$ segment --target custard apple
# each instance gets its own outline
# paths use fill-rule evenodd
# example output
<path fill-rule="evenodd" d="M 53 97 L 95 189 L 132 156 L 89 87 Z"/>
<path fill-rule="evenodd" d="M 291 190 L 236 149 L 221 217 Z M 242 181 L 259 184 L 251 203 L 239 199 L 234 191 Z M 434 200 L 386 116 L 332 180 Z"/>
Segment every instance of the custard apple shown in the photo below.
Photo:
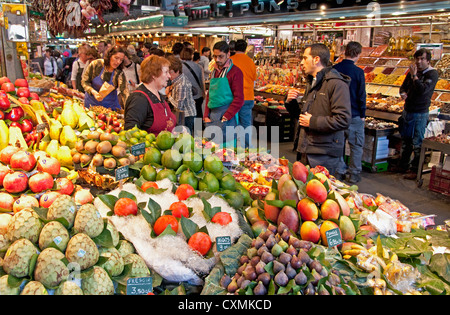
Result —
<path fill-rule="evenodd" d="M 4 257 L 5 254 L 7 250 L 11 244 L 11 243 L 8 238 L 4 235 L 0 234 L 0 257 Z"/>
<path fill-rule="evenodd" d="M 54 295 L 83 295 L 83 291 L 82 290 L 75 282 L 71 281 L 65 281 L 61 283 L 55 291 Z"/>
<path fill-rule="evenodd" d="M 48 209 L 47 215 L 47 219 L 50 220 L 63 219 L 67 221 L 67 225 L 66 227 L 70 229 L 73 226 L 76 214 L 76 204 L 74 198 L 68 195 L 63 194 L 55 199 Z"/>
<path fill-rule="evenodd" d="M 135 253 L 135 249 L 133 244 L 130 242 L 126 240 L 120 240 L 118 246 L 116 247 L 118 250 L 121 256 L 124 257 L 129 254 L 134 253 Z"/>
<path fill-rule="evenodd" d="M 37 243 L 43 225 L 37 214 L 33 209 L 29 208 L 25 208 L 20 211 L 14 214 L 10 221 L 8 225 L 6 236 L 12 242 L 22 238 L 25 238 L 29 240 L 34 244 Z"/>
<path fill-rule="evenodd" d="M 48 288 L 54 288 L 59 285 L 60 282 L 67 279 L 69 275 L 69 269 L 62 260 L 65 258 L 65 254 L 54 248 L 50 247 L 45 249 L 39 254 L 34 272 L 34 279 L 40 282 Z"/>
<path fill-rule="evenodd" d="M 81 206 L 77 212 L 75 219 L 74 226 L 74 233 L 86 233 L 89 237 L 94 238 L 98 236 L 103 231 L 104 225 L 103 219 L 100 213 L 97 209 L 93 204 L 88 203 Z"/>
<path fill-rule="evenodd" d="M 108 259 L 106 262 L 100 265 L 99 266 L 105 269 L 111 277 L 117 276 L 121 274 L 123 272 L 124 268 L 124 264 L 123 257 L 122 257 L 117 249 L 113 247 L 109 248 L 107 248 L 103 247 L 99 249 L 100 257 L 104 257 Z"/>
<path fill-rule="evenodd" d="M 107 230 L 109 230 L 112 238 L 112 246 L 115 247 L 118 245 L 120 238 L 119 232 L 118 230 L 110 220 L 108 220 L 106 227 Z"/>
<path fill-rule="evenodd" d="M 66 249 L 66 256 L 67 260 L 71 263 L 75 263 L 79 264 L 81 270 L 91 267 L 97 263 L 99 256 L 99 252 L 97 246 L 94 242 L 90 237 L 83 233 L 78 233 L 70 239 Z"/>
<path fill-rule="evenodd" d="M 48 295 L 48 291 L 46 289 L 43 284 L 37 281 L 29 281 L 24 287 L 20 295 Z"/>
<path fill-rule="evenodd" d="M 129 264 L 133 264 L 129 275 L 131 277 L 146 277 L 150 276 L 150 271 L 142 257 L 136 254 L 132 253 L 124 257 L 124 263 L 125 265 Z"/>
<path fill-rule="evenodd" d="M 20 293 L 20 286 L 15 287 L 11 287 L 8 283 L 8 275 L 2 275 L 4 276 L 0 277 L 0 295 L 19 295 Z"/>
<path fill-rule="evenodd" d="M 51 221 L 44 225 L 41 231 L 39 238 L 39 249 L 43 250 L 48 247 L 53 243 L 62 251 L 65 251 L 70 238 L 69 232 L 60 222 L 56 221 Z"/>
<path fill-rule="evenodd" d="M 7 252 L 4 258 L 3 268 L 6 273 L 16 277 L 20 278 L 28 276 L 30 269 L 30 267 L 35 258 L 38 254 L 38 249 L 27 239 L 23 238 L 16 241 L 9 247 Z"/>
<path fill-rule="evenodd" d="M 114 286 L 113 282 L 106 271 L 102 268 L 98 266 L 94 266 L 91 276 L 82 280 L 82 288 L 84 295 L 114 295 Z"/>

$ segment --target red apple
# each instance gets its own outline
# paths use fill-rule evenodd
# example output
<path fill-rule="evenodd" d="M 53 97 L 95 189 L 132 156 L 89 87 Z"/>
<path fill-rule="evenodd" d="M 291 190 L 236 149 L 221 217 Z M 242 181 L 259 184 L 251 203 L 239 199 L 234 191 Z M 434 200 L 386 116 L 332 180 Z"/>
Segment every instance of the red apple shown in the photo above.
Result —
<path fill-rule="evenodd" d="M 10 92 L 15 92 L 15 87 L 13 83 L 9 82 L 6 82 L 1 85 L 1 89 L 7 93 Z"/>
<path fill-rule="evenodd" d="M 24 112 L 22 108 L 20 107 L 13 107 L 10 112 L 6 115 L 6 119 L 8 119 L 14 122 L 16 122 L 20 120 L 24 115 Z"/>
<path fill-rule="evenodd" d="M 30 92 L 28 88 L 29 87 L 19 87 L 16 92 L 16 95 L 19 97 L 23 97 L 28 98 L 30 96 Z"/>
<path fill-rule="evenodd" d="M 3 83 L 10 82 L 10 79 L 7 77 L 1 77 L 0 80 L 0 87 Z"/>
<path fill-rule="evenodd" d="M 19 97 L 18 101 L 22 103 L 23 104 L 29 104 L 29 102 L 28 98 L 24 97 Z"/>
<path fill-rule="evenodd" d="M 5 119 L 5 115 L 2 110 L 1 112 L 0 110 L 0 120 L 1 120 Z"/>
<path fill-rule="evenodd" d="M 17 87 L 27 87 L 28 89 L 28 83 L 26 79 L 20 79 L 20 78 L 15 80 L 14 85 Z"/>
<path fill-rule="evenodd" d="M 21 128 L 23 133 L 27 132 L 31 132 L 33 129 L 33 123 L 28 119 L 23 119 L 22 122 Z M 35 136 L 37 137 L 37 133 Z M 34 140 L 36 140 L 35 138 Z"/>
<path fill-rule="evenodd" d="M 0 109 L 2 110 L 6 110 L 10 108 L 10 102 L 8 98 L 6 97 L 8 96 L 1 96 L 0 94 Z"/>
<path fill-rule="evenodd" d="M 17 127 L 22 130 L 22 125 L 18 122 L 13 121 L 13 122 L 10 123 L 10 127 Z"/>
<path fill-rule="evenodd" d="M 30 98 L 33 100 L 39 100 L 39 96 L 38 94 L 34 92 L 30 92 Z"/>

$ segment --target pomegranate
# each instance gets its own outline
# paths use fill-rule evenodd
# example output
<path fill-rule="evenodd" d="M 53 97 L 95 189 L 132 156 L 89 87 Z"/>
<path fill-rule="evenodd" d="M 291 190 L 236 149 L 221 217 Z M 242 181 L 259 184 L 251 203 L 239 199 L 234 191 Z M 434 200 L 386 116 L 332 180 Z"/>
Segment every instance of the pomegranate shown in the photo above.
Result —
<path fill-rule="evenodd" d="M 13 206 L 15 199 L 13 196 L 6 192 L 0 192 L 0 208 L 9 212 L 13 211 Z"/>
<path fill-rule="evenodd" d="M 93 196 L 88 189 L 83 189 L 76 191 L 74 195 L 76 205 L 77 204 L 81 204 L 81 205 L 92 202 L 94 198 L 93 197 Z"/>
<path fill-rule="evenodd" d="M 37 150 L 39 151 L 35 151 L 33 154 L 38 162 L 39 159 L 50 157 L 49 156 L 46 152 L 42 150 Z M 39 163 L 37 165 L 39 168 Z"/>
<path fill-rule="evenodd" d="M 39 207 L 39 203 L 37 199 L 33 196 L 29 195 L 22 195 L 14 202 L 13 207 L 14 214 L 20 211 L 25 208 Z"/>
<path fill-rule="evenodd" d="M 18 193 L 22 192 L 26 190 L 28 186 L 28 178 L 27 176 L 24 172 L 20 171 L 13 171 L 11 170 L 4 178 L 3 182 L 3 186 L 7 192 L 12 193 Z"/>
<path fill-rule="evenodd" d="M 5 148 L 0 151 L 0 162 L 2 162 L 4 164 L 8 165 L 10 164 L 10 160 L 12 155 L 20 150 L 18 147 L 12 146 L 6 146 Z"/>
<path fill-rule="evenodd" d="M 59 160 L 53 157 L 42 157 L 37 160 L 37 170 L 41 172 L 45 172 L 55 176 L 59 174 L 60 172 L 60 164 Z"/>
<path fill-rule="evenodd" d="M 50 206 L 54 201 L 54 200 L 60 196 L 61 196 L 61 193 L 56 191 L 47 191 L 40 197 L 39 202 L 40 207 L 47 208 L 51 207 Z"/>
<path fill-rule="evenodd" d="M 54 183 L 52 175 L 46 172 L 38 172 L 30 177 L 28 181 L 29 188 L 35 193 L 37 193 L 48 190 L 52 189 Z"/>
<path fill-rule="evenodd" d="M 74 190 L 75 186 L 74 185 L 70 180 L 65 177 L 61 177 L 63 178 L 58 178 L 56 181 L 58 185 L 60 188 L 58 191 L 62 194 L 71 195 Z"/>
<path fill-rule="evenodd" d="M 23 150 L 19 150 L 19 151 L 15 153 L 11 156 L 10 163 L 10 167 L 14 169 L 19 169 L 28 172 L 34 169 L 36 165 L 36 159 L 33 154 L 27 151 Z"/>

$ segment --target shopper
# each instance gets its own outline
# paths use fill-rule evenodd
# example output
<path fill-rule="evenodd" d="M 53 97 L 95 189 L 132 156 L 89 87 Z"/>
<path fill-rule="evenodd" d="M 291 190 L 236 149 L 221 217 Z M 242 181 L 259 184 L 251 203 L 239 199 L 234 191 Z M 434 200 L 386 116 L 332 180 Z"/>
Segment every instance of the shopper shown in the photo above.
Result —
<path fill-rule="evenodd" d="M 105 54 L 107 49 L 107 42 L 105 41 L 100 41 L 97 46 L 97 50 L 99 54 L 100 58 L 105 58 Z"/>
<path fill-rule="evenodd" d="M 400 95 L 405 101 L 404 108 L 399 123 L 399 130 L 402 140 L 402 149 L 401 156 L 397 170 L 401 172 L 408 172 L 403 178 L 413 180 L 417 178 L 421 147 L 425 132 L 428 122 L 431 99 L 434 89 L 439 78 L 438 71 L 430 66 L 431 58 L 431 52 L 423 48 L 418 50 L 414 53 L 415 63 L 411 65 L 403 83 L 400 88 Z M 413 160 L 410 159 L 413 154 Z"/>
<path fill-rule="evenodd" d="M 57 62 L 56 61 L 52 54 L 52 50 L 50 49 L 46 49 L 44 59 L 43 57 L 43 62 L 41 66 L 45 76 L 55 78 L 57 74 L 58 68 Z"/>
<path fill-rule="evenodd" d="M 125 104 L 127 98 L 129 93 L 125 75 L 122 69 L 124 57 L 127 54 L 125 48 L 118 46 L 113 46 L 105 52 L 105 59 L 96 59 L 89 63 L 89 64 L 83 72 L 81 83 L 85 91 L 85 99 L 84 103 L 86 108 L 88 108 L 92 105 L 101 106 L 115 110 L 121 110 L 121 104 Z"/>
<path fill-rule="evenodd" d="M 157 135 L 164 130 L 172 131 L 176 124 L 176 117 L 171 111 L 163 95 L 158 92 L 165 88 L 170 77 L 169 71 L 170 63 L 166 58 L 155 55 L 151 55 L 141 63 L 141 78 L 142 84 L 128 97 L 125 107 L 125 122 L 124 129 L 127 130 L 136 126 L 140 129 L 146 130 Z"/>
<path fill-rule="evenodd" d="M 182 50 L 185 48 L 183 43 L 181 42 L 176 42 L 172 47 L 172 51 L 171 49 L 172 54 L 176 56 L 177 57 L 179 57 Z"/>
<path fill-rule="evenodd" d="M 244 82 L 243 86 L 244 90 L 244 104 L 238 113 L 239 117 L 239 123 L 244 129 L 252 126 L 253 122 L 252 110 L 254 105 L 254 85 L 256 78 L 256 66 L 251 58 L 245 54 L 247 47 L 247 43 L 244 39 L 240 39 L 236 41 L 235 47 L 236 53 L 232 56 L 230 58 L 235 66 L 239 67 L 243 73 L 244 78 Z M 251 143 L 252 137 L 252 132 L 251 128 L 245 129 L 245 143 L 242 145 L 246 148 L 249 148 Z"/>
<path fill-rule="evenodd" d="M 190 82 L 192 86 L 192 92 L 193 96 L 196 106 L 197 118 L 203 118 L 202 112 L 203 114 L 202 105 L 204 100 L 205 92 L 205 88 L 202 68 L 192 60 L 194 51 L 193 48 L 184 48 L 180 53 L 179 57 L 182 61 L 183 69 L 183 73 L 187 78 Z"/>
<path fill-rule="evenodd" d="M 362 51 L 362 45 L 358 42 L 352 41 L 347 44 L 344 54 L 344 59 L 333 67 L 338 71 L 350 77 L 350 89 L 351 109 L 352 119 L 349 128 L 345 131 L 345 135 L 348 142 L 350 150 L 348 168 L 342 156 L 340 165 L 337 171 L 336 177 L 340 180 L 346 180 L 353 185 L 361 180 L 362 162 L 363 149 L 365 136 L 365 119 L 366 101 L 365 78 L 364 71 L 355 64 L 359 58 Z"/>
<path fill-rule="evenodd" d="M 72 49 L 72 51 L 70 55 L 70 57 L 67 57 L 64 62 L 64 71 L 63 69 L 64 75 L 64 83 L 70 88 L 74 88 L 72 85 L 71 74 L 72 76 L 72 67 L 75 60 L 78 59 L 78 49 Z"/>
<path fill-rule="evenodd" d="M 202 67 L 205 80 L 208 80 L 211 72 L 209 69 L 209 65 L 211 60 L 211 49 L 208 47 L 203 47 L 201 53 L 200 59 L 199 61 L 199 65 Z"/>
<path fill-rule="evenodd" d="M 221 128 L 223 141 L 222 142 L 223 146 L 234 146 L 234 136 L 235 132 L 234 127 L 238 125 L 237 115 L 244 103 L 243 80 L 243 75 L 241 70 L 235 66 L 230 58 L 230 50 L 228 44 L 224 41 L 219 41 L 213 47 L 214 69 L 211 75 L 209 90 L 206 99 L 206 104 L 204 113 L 205 129 L 209 126 L 217 126 Z M 227 131 L 229 134 L 227 137 Z"/>
<path fill-rule="evenodd" d="M 338 72 L 330 66 L 330 50 L 323 44 L 313 44 L 305 49 L 301 63 L 302 69 L 307 76 L 307 86 L 300 105 L 299 127 L 296 135 L 297 149 L 297 159 L 313 167 L 320 165 L 328 169 L 330 174 L 335 175 L 341 157 L 343 153 L 345 137 L 344 132 L 350 124 L 351 114 L 349 84 L 350 78 Z M 296 89 L 288 95 L 287 102 L 298 102 Z"/>
<path fill-rule="evenodd" d="M 229 43 L 230 51 L 230 56 L 233 56 L 236 52 L 235 48 L 236 42 L 235 40 L 231 40 Z"/>
<path fill-rule="evenodd" d="M 131 92 L 135 90 L 139 84 L 140 82 L 140 64 L 138 64 L 134 62 L 129 58 L 127 54 L 124 56 L 123 67 L 123 71 L 125 75 L 129 92 Z"/>
<path fill-rule="evenodd" d="M 143 60 L 149 56 L 150 56 L 150 51 L 152 47 L 153 47 L 151 43 L 144 43 L 143 48 L 142 46 Z"/>
<path fill-rule="evenodd" d="M 72 87 L 83 93 L 85 92 L 83 87 L 81 83 L 83 71 L 89 63 L 88 56 L 88 50 L 89 48 L 85 45 L 78 47 L 78 59 L 73 62 L 72 66 L 72 70 L 71 77 Z"/>
<path fill-rule="evenodd" d="M 170 63 L 169 71 L 172 84 L 166 88 L 166 93 L 169 103 L 184 114 L 184 124 L 189 130 L 191 134 L 193 134 L 194 128 L 194 120 L 196 116 L 196 106 L 192 92 L 192 84 L 183 72 L 184 70 L 182 61 L 174 56 L 172 55 L 167 57 Z"/>
<path fill-rule="evenodd" d="M 127 46 L 127 52 L 130 60 L 134 62 L 135 64 L 139 64 L 143 61 L 142 60 L 141 58 L 137 56 L 136 48 L 132 45 L 131 44 Z"/>

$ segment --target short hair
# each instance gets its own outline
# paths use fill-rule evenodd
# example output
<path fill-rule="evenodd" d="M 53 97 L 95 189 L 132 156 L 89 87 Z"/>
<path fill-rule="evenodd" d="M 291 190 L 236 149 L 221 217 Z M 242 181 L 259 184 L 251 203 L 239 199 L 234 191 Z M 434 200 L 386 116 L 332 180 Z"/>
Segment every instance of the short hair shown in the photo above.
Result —
<path fill-rule="evenodd" d="M 212 50 L 208 47 L 207 46 L 203 47 L 201 52 L 202 54 L 206 52 L 211 51 Z"/>
<path fill-rule="evenodd" d="M 106 51 L 104 59 L 104 64 L 106 65 L 110 65 L 110 61 L 112 56 L 118 53 L 122 53 L 126 56 L 128 57 L 128 54 L 126 50 L 123 46 L 115 45 L 117 46 L 112 46 Z M 118 69 L 122 70 L 123 68 L 123 61 L 118 67 Z"/>
<path fill-rule="evenodd" d="M 431 61 L 431 56 L 432 58 L 431 51 L 425 48 L 421 48 L 414 53 L 414 57 L 415 59 L 423 55 L 424 54 L 426 54 L 426 57 L 427 61 Z"/>
<path fill-rule="evenodd" d="M 154 46 L 150 43 L 146 42 L 147 43 L 144 43 L 143 47 L 147 48 L 149 50 Z"/>
<path fill-rule="evenodd" d="M 80 54 L 85 53 L 87 56 L 89 49 L 89 48 L 85 46 L 81 46 L 79 47 L 78 48 L 78 54 Z M 96 52 L 98 51 L 96 50 L 95 50 Z"/>
<path fill-rule="evenodd" d="M 193 60 L 194 62 L 198 60 L 200 60 L 200 53 L 196 51 L 197 52 L 194 52 L 193 56 Z"/>
<path fill-rule="evenodd" d="M 310 54 L 313 58 L 318 56 L 320 58 L 320 62 L 322 66 L 326 67 L 330 66 L 330 52 L 326 45 L 322 43 L 316 43 L 306 47 L 308 48 L 309 46 L 310 50 Z"/>
<path fill-rule="evenodd" d="M 183 60 L 192 60 L 193 58 L 194 50 L 192 48 L 186 47 L 180 52 L 180 59 Z"/>
<path fill-rule="evenodd" d="M 220 42 L 216 42 L 213 47 L 213 50 L 220 50 L 221 52 L 228 53 L 230 52 L 230 48 L 226 41 L 218 41 Z"/>
<path fill-rule="evenodd" d="M 183 41 L 183 46 L 186 47 L 194 46 L 193 45 L 193 44 L 187 41 L 185 41 L 184 43 Z"/>
<path fill-rule="evenodd" d="M 241 52 L 245 52 L 247 48 L 247 42 L 245 40 L 241 39 L 239 39 L 238 41 L 237 39 L 235 46 L 235 50 Z"/>
<path fill-rule="evenodd" d="M 235 46 L 236 42 L 235 40 L 231 40 L 229 43 L 230 50 L 234 51 L 235 50 Z"/>
<path fill-rule="evenodd" d="M 183 43 L 179 42 L 176 42 L 172 47 L 172 53 L 175 55 L 179 55 L 183 49 L 184 47 Z"/>
<path fill-rule="evenodd" d="M 183 65 L 181 59 L 176 57 L 177 56 L 171 55 L 166 58 L 170 63 L 169 69 L 174 71 L 175 72 L 183 73 L 182 72 Z"/>
<path fill-rule="evenodd" d="M 162 73 L 162 69 L 165 65 L 165 67 L 170 67 L 170 63 L 166 58 L 159 56 L 155 55 L 151 55 L 146 58 L 145 58 L 141 64 L 141 74 L 140 78 L 143 83 L 148 83 L 153 82 L 154 78 L 159 77 Z"/>
<path fill-rule="evenodd" d="M 359 42 L 353 41 L 352 41 L 348 43 L 345 49 L 345 53 L 344 53 L 346 57 L 355 58 L 359 56 L 361 54 L 362 50 L 362 46 Z"/>
<path fill-rule="evenodd" d="M 149 54 L 152 55 L 157 55 L 163 57 L 165 56 L 165 52 L 161 49 L 159 48 L 153 47 L 149 50 Z"/>

